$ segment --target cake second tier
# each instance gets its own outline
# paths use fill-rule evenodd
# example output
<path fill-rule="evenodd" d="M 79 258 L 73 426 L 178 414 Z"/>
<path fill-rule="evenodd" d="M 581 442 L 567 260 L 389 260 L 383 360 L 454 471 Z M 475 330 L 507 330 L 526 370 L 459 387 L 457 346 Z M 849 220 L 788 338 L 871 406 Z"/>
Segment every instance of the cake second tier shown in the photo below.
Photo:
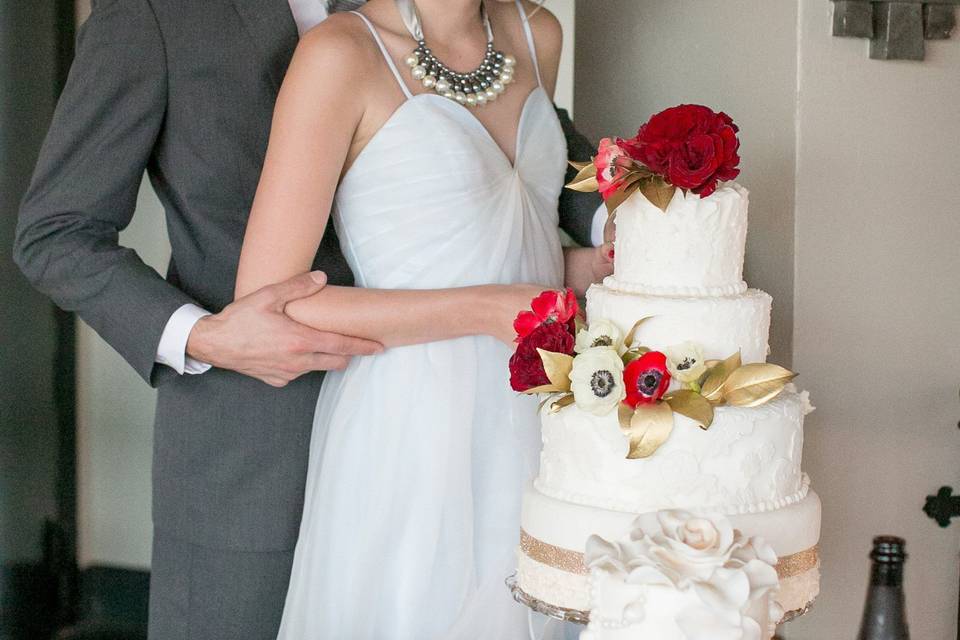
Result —
<path fill-rule="evenodd" d="M 572 406 L 542 416 L 542 448 L 539 475 L 534 484 L 542 494 L 565 501 L 620 511 L 639 513 L 673 508 L 718 509 L 727 514 L 763 512 L 793 504 L 805 497 L 809 481 L 801 472 L 804 415 L 810 408 L 805 394 L 797 393 L 791 386 L 770 402 L 758 407 L 717 407 L 712 427 L 705 431 L 684 415 L 674 414 L 675 425 L 667 441 L 648 459 L 627 459 L 629 444 L 621 431 L 616 410 L 605 416 L 592 415 Z"/>
<path fill-rule="evenodd" d="M 587 317 L 592 321 L 604 319 L 614 323 L 625 335 L 639 319 L 649 317 L 638 329 L 635 343 L 660 350 L 689 340 L 700 345 L 707 359 L 724 359 L 740 350 L 743 363 L 765 362 L 769 349 L 768 344 L 772 298 L 762 290 L 750 289 L 736 295 L 712 297 L 677 297 L 623 292 L 604 285 L 593 285 L 587 292 Z"/>

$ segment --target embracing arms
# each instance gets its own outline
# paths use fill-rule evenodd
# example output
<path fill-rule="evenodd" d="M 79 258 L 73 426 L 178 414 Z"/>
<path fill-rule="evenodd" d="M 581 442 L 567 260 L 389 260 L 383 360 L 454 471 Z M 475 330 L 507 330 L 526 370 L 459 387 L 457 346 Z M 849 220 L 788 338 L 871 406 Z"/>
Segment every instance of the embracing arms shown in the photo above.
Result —
<path fill-rule="evenodd" d="M 75 58 L 20 212 L 13 259 L 33 285 L 64 309 L 74 311 L 130 363 L 139 375 L 154 385 L 176 375 L 172 368 L 157 364 L 158 346 L 173 314 L 195 301 L 146 265 L 132 249 L 120 245 L 119 234 L 132 220 L 144 171 L 149 163 L 167 116 L 168 72 L 162 32 L 147 0 L 95 3 L 92 13 L 80 30 Z M 189 334 L 198 349 L 190 354 L 222 368 L 237 370 L 271 382 L 287 381 L 310 369 L 344 367 L 347 353 L 373 353 L 379 346 L 328 335 L 295 323 L 281 312 L 286 301 L 317 292 L 324 286 L 305 275 L 258 292 L 257 296 L 198 322 L 205 330 Z M 304 363 L 300 353 L 282 346 L 297 340 L 307 346 L 312 367 L 295 371 L 294 365 Z M 255 332 L 268 325 L 270 332 Z"/>

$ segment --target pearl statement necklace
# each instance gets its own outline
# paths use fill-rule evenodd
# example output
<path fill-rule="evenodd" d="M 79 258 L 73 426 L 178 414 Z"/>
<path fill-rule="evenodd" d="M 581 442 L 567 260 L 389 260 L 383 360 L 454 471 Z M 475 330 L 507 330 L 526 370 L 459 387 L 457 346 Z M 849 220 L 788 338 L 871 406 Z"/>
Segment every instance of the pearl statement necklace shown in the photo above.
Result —
<path fill-rule="evenodd" d="M 487 43 L 484 59 L 476 69 L 467 73 L 458 73 L 437 59 L 425 42 L 419 16 L 412 0 L 395 0 L 406 27 L 417 42 L 417 48 L 405 58 L 405 63 L 411 70 L 411 76 L 425 87 L 444 97 L 470 107 L 479 107 L 495 100 L 513 80 L 516 58 L 494 49 L 492 28 L 484 3 L 481 3 L 481 15 L 487 34 Z"/>

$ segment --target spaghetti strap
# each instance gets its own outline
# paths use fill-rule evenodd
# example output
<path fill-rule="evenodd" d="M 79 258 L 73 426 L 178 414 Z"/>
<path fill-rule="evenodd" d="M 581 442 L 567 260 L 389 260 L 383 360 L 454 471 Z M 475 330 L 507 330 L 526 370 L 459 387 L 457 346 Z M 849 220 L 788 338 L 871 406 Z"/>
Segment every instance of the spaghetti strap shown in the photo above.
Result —
<path fill-rule="evenodd" d="M 368 18 L 358 11 L 349 11 L 358 16 L 365 24 L 372 35 L 382 54 L 388 66 L 407 99 L 414 97 L 400 74 L 398 69 L 384 43 L 374 25 Z"/>
<path fill-rule="evenodd" d="M 529 50 L 537 80 L 538 86 L 542 86 L 542 82 L 540 72 L 534 40 L 530 24 L 521 0 L 515 0 L 516 5 L 520 14 L 521 20 L 527 41 Z"/>

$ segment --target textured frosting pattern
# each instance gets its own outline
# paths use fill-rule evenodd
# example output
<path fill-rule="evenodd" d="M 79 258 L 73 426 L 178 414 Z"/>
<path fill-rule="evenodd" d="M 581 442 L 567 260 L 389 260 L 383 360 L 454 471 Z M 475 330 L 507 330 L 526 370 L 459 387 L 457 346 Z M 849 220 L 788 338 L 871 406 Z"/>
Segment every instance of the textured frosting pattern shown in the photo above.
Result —
<path fill-rule="evenodd" d="M 618 207 L 616 222 L 616 249 L 613 281 L 620 290 L 665 295 L 732 295 L 746 290 L 742 275 L 747 225 L 748 191 L 735 183 L 728 183 L 706 198 L 678 189 L 665 213 L 650 203 L 639 191 Z"/>
<path fill-rule="evenodd" d="M 627 460 L 628 442 L 621 431 L 616 413 L 598 417 L 581 411 L 575 406 L 543 415 L 541 465 L 535 487 L 544 494 L 565 501 L 636 513 L 676 508 L 719 510 L 727 514 L 758 512 L 780 508 L 798 502 L 806 495 L 809 481 L 802 474 L 803 419 L 806 408 L 805 396 L 786 389 L 775 399 L 757 408 L 717 407 L 712 427 L 705 432 L 685 416 L 675 414 L 675 426 L 667 442 L 649 459 Z"/>
<path fill-rule="evenodd" d="M 639 327 L 636 335 L 638 343 L 653 348 L 664 348 L 690 340 L 700 345 L 707 359 L 723 359 L 740 350 L 743 363 L 765 362 L 769 351 L 769 333 L 772 298 L 766 293 L 752 288 L 738 295 L 722 297 L 670 297 L 622 292 L 605 286 L 593 285 L 587 292 L 587 317 L 591 319 L 606 319 L 617 325 L 624 334 L 642 317 L 651 317 Z"/>

